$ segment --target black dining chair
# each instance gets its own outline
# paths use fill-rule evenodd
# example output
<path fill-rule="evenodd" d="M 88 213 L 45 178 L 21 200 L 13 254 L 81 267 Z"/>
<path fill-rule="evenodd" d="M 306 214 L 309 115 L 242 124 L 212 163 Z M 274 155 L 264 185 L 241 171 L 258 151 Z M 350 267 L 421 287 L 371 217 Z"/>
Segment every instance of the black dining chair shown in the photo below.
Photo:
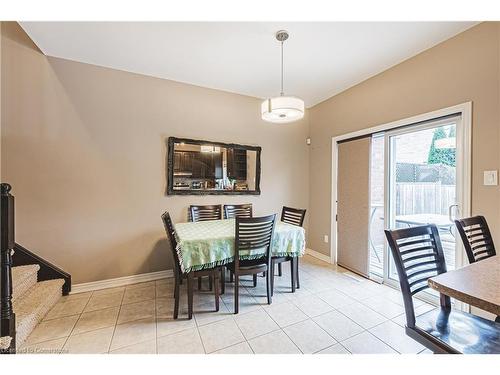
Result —
<path fill-rule="evenodd" d="M 196 222 L 201 221 L 218 220 L 222 220 L 222 212 L 221 205 L 190 205 L 189 208 L 189 221 Z"/>
<path fill-rule="evenodd" d="M 232 219 L 238 217 L 249 218 L 253 217 L 253 215 L 252 204 L 241 204 L 237 205 L 224 205 L 224 218 L 227 219 Z"/>
<path fill-rule="evenodd" d="M 468 259 L 470 264 L 489 258 L 496 255 L 496 251 L 491 233 L 486 220 L 483 216 L 475 216 L 473 217 L 455 220 L 455 224 L 462 240 Z M 496 322 L 500 323 L 500 316 L 496 316 Z"/>
<path fill-rule="evenodd" d="M 181 269 L 179 257 L 176 249 L 177 247 L 177 241 L 174 227 L 170 216 L 168 212 L 165 212 L 162 216 L 162 220 L 168 237 L 174 261 L 173 269 L 175 281 L 174 290 L 174 309 L 173 318 L 178 319 L 180 292 L 180 286 L 182 278 L 187 280 L 188 302 L 188 318 L 192 320 L 193 310 L 193 283 L 195 277 L 200 277 L 207 276 L 211 277 L 215 280 L 214 284 L 215 304 L 215 311 L 219 311 L 219 288 L 218 283 L 219 271 L 219 267 L 196 271 L 192 271 L 184 274 Z"/>
<path fill-rule="evenodd" d="M 492 237 L 486 220 L 483 216 L 475 216 L 473 217 L 455 220 L 455 224 L 459 233 L 466 251 L 469 263 L 474 263 L 488 258 L 497 254 L 496 252 Z"/>
<path fill-rule="evenodd" d="M 271 255 L 271 247 L 276 221 L 276 214 L 267 216 L 252 218 L 244 218 L 236 217 L 235 236 L 235 249 L 234 262 L 227 264 L 227 268 L 234 274 L 234 313 L 237 314 L 239 310 L 239 280 L 240 276 L 249 275 L 254 275 L 254 286 L 257 273 L 266 272 L 267 300 L 270 305 L 272 302 L 272 294 Z M 262 250 L 262 256 L 256 259 L 248 260 L 240 260 L 240 252 L 249 250 Z"/>
<path fill-rule="evenodd" d="M 224 217 L 226 219 L 233 219 L 237 217 L 249 218 L 253 217 L 253 213 L 252 204 L 241 204 L 237 205 L 223 205 Z M 234 275 L 230 272 L 230 282 L 233 282 Z M 256 282 L 256 275 L 254 278 L 254 285 Z"/>
<path fill-rule="evenodd" d="M 221 205 L 190 205 L 188 212 L 189 213 L 188 218 L 189 222 L 195 222 L 217 220 L 222 220 L 222 212 Z M 213 288 L 213 280 L 209 277 L 209 290 L 211 291 Z M 198 280 L 198 289 L 201 290 L 202 284 L 202 280 L 201 276 Z M 224 293 L 224 283 L 222 286 L 222 293 Z"/>
<path fill-rule="evenodd" d="M 437 227 L 432 224 L 395 230 L 384 230 L 397 269 L 406 315 L 406 334 L 435 353 L 464 354 L 477 354 L 500 353 L 500 324 L 460 311 L 451 309 L 450 297 L 440 294 L 440 306 L 416 317 L 412 296 L 429 288 L 428 279 L 434 276 L 447 272 L 444 255 Z"/>
<path fill-rule="evenodd" d="M 299 270 L 299 257 L 273 257 L 273 280 L 274 278 L 274 267 L 276 263 L 278 266 L 278 275 L 282 277 L 282 263 L 290 260 L 292 292 L 295 292 L 295 286 L 300 289 Z M 306 209 L 300 209 L 283 206 L 281 216 L 281 221 L 289 224 L 298 226 L 302 227 L 305 217 Z M 274 279 L 273 284 L 274 286 Z"/>

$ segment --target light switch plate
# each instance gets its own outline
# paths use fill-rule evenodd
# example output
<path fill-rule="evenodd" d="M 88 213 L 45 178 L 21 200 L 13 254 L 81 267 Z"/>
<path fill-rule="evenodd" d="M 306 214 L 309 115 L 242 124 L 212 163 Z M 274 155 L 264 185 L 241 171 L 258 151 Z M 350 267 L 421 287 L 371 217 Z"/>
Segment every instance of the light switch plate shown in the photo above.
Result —
<path fill-rule="evenodd" d="M 488 186 L 497 186 L 498 184 L 498 171 L 496 170 L 491 170 L 489 171 L 484 171 L 484 180 L 483 185 Z"/>
<path fill-rule="evenodd" d="M 329 239 L 328 235 L 324 235 L 324 243 L 328 243 Z"/>

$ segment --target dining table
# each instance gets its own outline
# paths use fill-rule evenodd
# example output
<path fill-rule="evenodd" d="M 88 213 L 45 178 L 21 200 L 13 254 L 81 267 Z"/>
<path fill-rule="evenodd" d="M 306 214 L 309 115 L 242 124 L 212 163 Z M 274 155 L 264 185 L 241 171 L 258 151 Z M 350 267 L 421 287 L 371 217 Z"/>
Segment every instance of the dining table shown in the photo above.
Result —
<path fill-rule="evenodd" d="M 174 225 L 177 242 L 176 250 L 179 257 L 181 270 L 186 273 L 215 267 L 230 263 L 234 260 L 235 248 L 235 235 L 236 219 L 216 220 L 178 223 Z M 305 250 L 305 230 L 301 227 L 283 222 L 277 220 L 271 246 L 271 255 L 279 257 L 287 256 L 294 257 L 304 256 Z M 249 260 L 263 257 L 265 249 L 242 250 L 240 252 L 240 260 Z"/>
<path fill-rule="evenodd" d="M 428 284 L 431 288 L 443 294 L 496 315 L 500 317 L 500 256 L 496 255 L 471 264 L 459 269 L 449 271 L 429 279 Z"/>

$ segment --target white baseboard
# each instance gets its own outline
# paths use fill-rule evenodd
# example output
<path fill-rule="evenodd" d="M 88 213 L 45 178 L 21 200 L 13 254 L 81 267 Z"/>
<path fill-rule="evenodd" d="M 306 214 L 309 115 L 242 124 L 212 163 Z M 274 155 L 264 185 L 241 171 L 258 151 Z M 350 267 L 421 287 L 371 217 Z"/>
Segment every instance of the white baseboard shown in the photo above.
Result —
<path fill-rule="evenodd" d="M 332 262 L 330 256 L 323 254 L 308 248 L 307 247 L 305 252 L 306 254 L 316 258 L 323 261 L 331 264 Z"/>
<path fill-rule="evenodd" d="M 72 290 L 70 294 L 74 294 L 110 288 L 129 285 L 137 283 L 152 281 L 164 278 L 169 278 L 173 277 L 173 270 L 165 270 L 156 272 L 135 275 L 103 280 L 99 281 L 78 284 L 72 285 Z"/>

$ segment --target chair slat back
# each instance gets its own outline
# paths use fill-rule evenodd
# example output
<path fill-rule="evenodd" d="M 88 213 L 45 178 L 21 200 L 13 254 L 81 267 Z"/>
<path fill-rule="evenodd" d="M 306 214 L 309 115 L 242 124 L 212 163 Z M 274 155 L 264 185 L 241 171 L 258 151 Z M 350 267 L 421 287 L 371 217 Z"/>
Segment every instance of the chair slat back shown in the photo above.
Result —
<path fill-rule="evenodd" d="M 394 230 L 385 230 L 385 234 L 390 247 L 391 251 L 397 270 L 404 302 L 408 327 L 415 327 L 415 315 L 413 301 L 412 297 L 417 293 L 429 288 L 427 281 L 429 278 L 440 274 L 446 272 L 446 265 L 443 251 L 437 227 L 434 224 Z M 442 307 L 450 307 L 450 302 L 449 297 L 444 297 L 440 299 Z"/>
<path fill-rule="evenodd" d="M 455 220 L 455 224 L 460 235 L 470 264 L 490 257 L 496 255 L 496 252 L 492 237 L 486 220 L 483 216 L 475 216 L 473 217 Z"/>
<path fill-rule="evenodd" d="M 239 205 L 224 205 L 224 216 L 226 219 L 230 219 L 238 217 L 248 218 L 252 218 L 253 217 L 253 213 L 252 204 L 241 204 Z"/>
<path fill-rule="evenodd" d="M 303 224 L 306 212 L 306 209 L 300 209 L 284 206 L 283 207 L 281 215 L 281 221 L 287 223 L 298 226 L 302 226 Z"/>
<path fill-rule="evenodd" d="M 177 242 L 175 230 L 174 226 L 168 211 L 165 211 L 162 215 L 162 219 L 164 226 L 166 232 L 168 237 L 171 249 L 174 262 L 174 267 L 176 271 L 174 273 L 176 277 L 181 274 L 180 262 L 177 251 Z"/>
<path fill-rule="evenodd" d="M 191 205 L 189 208 L 189 212 L 190 214 L 188 220 L 194 222 L 203 221 L 218 220 L 222 220 L 222 212 L 221 205 Z"/>
<path fill-rule="evenodd" d="M 276 214 L 267 216 L 254 218 L 248 218 L 236 217 L 235 242 L 235 268 L 239 268 L 240 256 L 240 251 L 245 250 L 254 250 L 263 249 L 263 257 L 268 265 L 270 267 L 271 257 L 271 251 L 272 241 L 274 233 L 276 221 Z"/>

